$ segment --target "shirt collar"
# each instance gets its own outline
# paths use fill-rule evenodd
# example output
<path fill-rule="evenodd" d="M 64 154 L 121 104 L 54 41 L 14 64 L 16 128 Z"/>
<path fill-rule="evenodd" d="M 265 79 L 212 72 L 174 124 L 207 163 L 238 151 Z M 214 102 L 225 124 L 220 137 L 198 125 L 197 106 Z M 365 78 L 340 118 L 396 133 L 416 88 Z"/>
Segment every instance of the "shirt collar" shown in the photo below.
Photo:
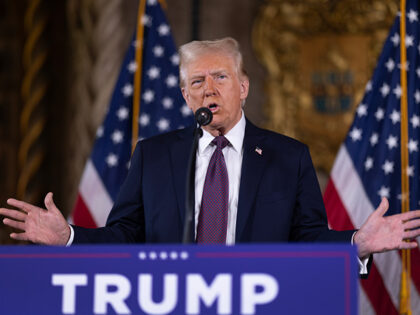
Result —
<path fill-rule="evenodd" d="M 225 136 L 230 143 L 234 150 L 238 152 L 242 152 L 244 135 L 245 131 L 246 121 L 243 110 L 242 115 L 239 121 Z M 203 136 L 200 138 L 198 150 L 199 154 L 203 154 L 215 137 L 205 130 L 203 128 Z"/>

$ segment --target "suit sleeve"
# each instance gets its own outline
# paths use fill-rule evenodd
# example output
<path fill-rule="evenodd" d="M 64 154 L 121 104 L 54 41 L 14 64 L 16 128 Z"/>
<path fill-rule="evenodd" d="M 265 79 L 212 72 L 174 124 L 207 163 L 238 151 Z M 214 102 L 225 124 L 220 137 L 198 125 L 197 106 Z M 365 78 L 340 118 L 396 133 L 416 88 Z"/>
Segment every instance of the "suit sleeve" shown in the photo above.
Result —
<path fill-rule="evenodd" d="M 118 197 L 108 217 L 107 222 L 105 227 L 90 229 L 74 226 L 74 240 L 73 244 L 90 243 L 137 243 L 145 241 L 145 228 L 144 211 L 142 193 L 142 169 L 143 165 L 142 154 L 142 146 L 140 142 L 138 143 L 131 159 L 131 165 L 126 179 L 121 187 Z"/>
<path fill-rule="evenodd" d="M 291 241 L 318 242 L 345 242 L 350 243 L 354 231 L 334 231 L 329 229 L 327 220 L 326 211 L 323 202 L 321 193 L 314 168 L 312 162 L 307 146 L 304 146 L 300 155 L 299 163 L 298 178 L 295 209 L 294 213 L 291 233 L 290 237 Z"/>

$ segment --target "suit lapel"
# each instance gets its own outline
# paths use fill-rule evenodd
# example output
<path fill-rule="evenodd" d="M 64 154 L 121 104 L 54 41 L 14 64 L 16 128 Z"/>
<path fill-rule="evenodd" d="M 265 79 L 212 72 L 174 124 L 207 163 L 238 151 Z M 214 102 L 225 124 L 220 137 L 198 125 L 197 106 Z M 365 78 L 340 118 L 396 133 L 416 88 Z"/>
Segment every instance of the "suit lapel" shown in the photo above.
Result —
<path fill-rule="evenodd" d="M 264 135 L 259 128 L 256 127 L 247 120 L 244 141 L 244 147 L 240 186 L 236 230 L 236 242 L 239 242 L 242 238 L 246 224 L 252 208 L 255 202 L 255 198 L 264 169 L 269 157 L 269 153 L 268 150 L 264 150 Z"/>
<path fill-rule="evenodd" d="M 177 203 L 180 216 L 180 220 L 181 224 L 184 224 L 185 212 L 185 205 L 186 183 L 187 171 L 190 153 L 192 145 L 193 136 L 193 132 L 194 128 L 192 127 L 186 129 L 178 135 L 178 139 L 172 143 L 169 149 L 170 151 L 171 163 L 172 163 L 171 167 L 173 171 L 173 175 L 174 183 L 176 194 Z"/>

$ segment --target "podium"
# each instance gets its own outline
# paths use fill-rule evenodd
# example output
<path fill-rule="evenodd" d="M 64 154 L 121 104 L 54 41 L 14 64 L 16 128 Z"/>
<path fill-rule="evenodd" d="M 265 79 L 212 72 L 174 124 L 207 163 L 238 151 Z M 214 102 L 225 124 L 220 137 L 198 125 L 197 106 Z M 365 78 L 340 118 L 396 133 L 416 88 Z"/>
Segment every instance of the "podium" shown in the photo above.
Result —
<path fill-rule="evenodd" d="M 328 245 L 286 244 L 282 245 L 238 245 L 234 246 L 162 245 L 122 245 L 54 247 L 38 246 L 0 246 L 0 302 L 2 314 L 266 314 L 332 314 L 357 315 L 357 302 L 358 270 L 355 246 L 336 244 Z"/>

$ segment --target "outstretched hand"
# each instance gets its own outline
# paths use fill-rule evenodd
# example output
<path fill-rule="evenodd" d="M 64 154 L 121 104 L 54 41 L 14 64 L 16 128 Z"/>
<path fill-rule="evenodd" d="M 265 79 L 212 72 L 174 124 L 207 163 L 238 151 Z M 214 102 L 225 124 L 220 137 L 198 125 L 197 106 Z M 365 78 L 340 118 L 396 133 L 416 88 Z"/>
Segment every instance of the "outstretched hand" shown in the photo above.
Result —
<path fill-rule="evenodd" d="M 370 254 L 388 251 L 398 249 L 410 249 L 418 246 L 417 242 L 413 239 L 420 236 L 420 210 L 411 211 L 390 216 L 384 217 L 384 215 L 388 209 L 389 205 L 387 198 L 383 198 L 379 206 L 368 218 L 354 237 L 354 243 L 358 246 L 359 258 L 367 258 Z"/>
<path fill-rule="evenodd" d="M 46 196 L 44 200 L 46 210 L 22 201 L 14 199 L 8 199 L 7 204 L 20 210 L 12 209 L 0 208 L 0 215 L 8 217 L 3 220 L 3 223 L 13 228 L 23 231 L 18 233 L 15 232 L 10 234 L 10 237 L 17 240 L 28 241 L 40 244 L 53 245 L 65 245 L 70 237 L 70 229 L 64 217 L 54 203 L 53 199 L 53 195 L 50 191 Z"/>

